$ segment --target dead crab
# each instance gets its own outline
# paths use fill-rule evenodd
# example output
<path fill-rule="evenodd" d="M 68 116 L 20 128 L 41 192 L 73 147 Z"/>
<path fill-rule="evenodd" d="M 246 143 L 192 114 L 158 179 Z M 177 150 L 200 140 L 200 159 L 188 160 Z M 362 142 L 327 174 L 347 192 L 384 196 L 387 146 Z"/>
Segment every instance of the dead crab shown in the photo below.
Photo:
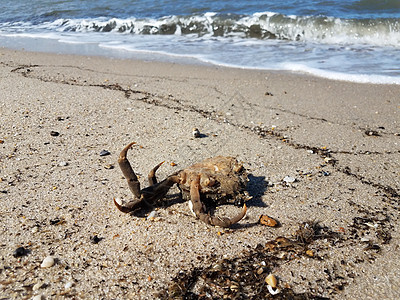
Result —
<path fill-rule="evenodd" d="M 164 197 L 173 185 L 177 184 L 184 200 L 189 200 L 189 206 L 194 215 L 207 224 L 223 227 L 227 227 L 239 221 L 245 216 L 247 209 L 245 203 L 241 212 L 232 218 L 212 216 L 206 212 L 205 202 L 211 202 L 216 205 L 228 203 L 241 204 L 251 198 L 245 189 L 247 184 L 247 173 L 242 164 L 238 163 L 236 159 L 232 157 L 226 157 L 220 156 L 207 159 L 175 173 L 169 176 L 161 182 L 157 182 L 155 174 L 157 170 L 163 163 L 160 163 L 150 171 L 148 178 L 150 186 L 140 190 L 140 183 L 127 158 L 127 152 L 134 143 L 130 143 L 121 152 L 118 161 L 120 167 L 131 191 L 134 195 L 134 199 L 127 204 L 121 205 L 114 198 L 114 202 L 118 209 L 123 212 L 129 212 L 137 209 L 144 205 L 151 206 Z"/>

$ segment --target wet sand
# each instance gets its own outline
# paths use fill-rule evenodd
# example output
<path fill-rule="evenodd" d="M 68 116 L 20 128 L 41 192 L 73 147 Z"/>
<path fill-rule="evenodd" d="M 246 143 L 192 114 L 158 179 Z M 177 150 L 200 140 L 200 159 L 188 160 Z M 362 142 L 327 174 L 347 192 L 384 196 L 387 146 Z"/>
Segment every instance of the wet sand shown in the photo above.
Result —
<path fill-rule="evenodd" d="M 318 222 L 318 229 L 305 248 L 283 249 L 271 254 L 280 258 L 255 277 L 261 285 L 268 272 L 274 274 L 282 291 L 339 299 L 394 299 L 400 296 L 400 263 L 395 254 L 399 251 L 400 151 L 400 86 L 363 84 L 328 80 L 297 74 L 151 62 L 23 52 L 0 49 L 0 56 L 0 293 L 2 299 L 26 299 L 40 295 L 45 299 L 67 298 L 86 299 L 152 299 L 157 292 L 167 298 L 173 277 L 190 276 L 192 270 L 203 272 L 223 259 L 246 258 L 246 251 L 266 252 L 265 244 L 282 236 L 294 241 L 300 224 Z M 253 198 L 248 203 L 248 216 L 228 230 L 209 226 L 194 218 L 185 202 L 180 201 L 177 188 L 171 189 L 165 205 L 157 208 L 155 217 L 147 220 L 148 211 L 139 216 L 121 213 L 114 207 L 113 198 L 129 200 L 132 196 L 117 164 L 118 153 L 132 140 L 137 143 L 129 153 L 129 159 L 145 187 L 149 170 L 162 161 L 166 161 L 157 174 L 160 179 L 205 158 L 220 155 L 236 156 L 250 173 L 248 189 Z M 221 294 L 233 295 L 245 290 L 248 283 L 236 277 L 238 287 L 223 286 Z M 259 215 L 268 215 L 279 221 L 281 227 L 273 228 L 258 224 Z M 241 208 L 223 205 L 215 214 L 234 216 Z M 184 286 L 197 295 L 205 294 L 204 281 L 198 279 L 192 287 Z M 55 258 L 54 267 L 40 268 L 42 260 L 49 255 Z M 258 270 L 264 263 L 256 261 L 249 273 Z M 202 133 L 200 139 L 192 136 L 194 126 Z M 100 156 L 102 150 L 108 151 L 110 155 Z M 25 251 L 15 253 L 18 247 L 24 247 Z"/>

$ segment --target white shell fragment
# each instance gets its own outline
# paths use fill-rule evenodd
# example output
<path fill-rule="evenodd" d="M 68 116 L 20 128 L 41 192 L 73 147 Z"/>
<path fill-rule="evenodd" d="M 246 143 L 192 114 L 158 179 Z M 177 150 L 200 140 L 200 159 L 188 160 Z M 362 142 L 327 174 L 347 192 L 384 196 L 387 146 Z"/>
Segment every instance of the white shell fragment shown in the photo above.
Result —
<path fill-rule="evenodd" d="M 271 295 L 275 295 L 279 293 L 280 291 L 280 289 L 278 288 L 275 289 L 269 285 L 267 285 L 267 288 L 269 292 Z"/>
<path fill-rule="evenodd" d="M 64 285 L 65 290 L 69 290 L 71 287 L 72 289 L 72 287 L 74 283 L 72 281 L 68 281 L 65 285 L 65 287 Z"/>
<path fill-rule="evenodd" d="M 149 220 L 155 217 L 156 215 L 156 211 L 154 210 L 152 211 L 151 211 L 147 217 L 147 220 Z"/>
<path fill-rule="evenodd" d="M 283 180 L 284 182 L 288 183 L 292 183 L 296 181 L 296 178 L 289 176 L 285 176 Z"/>
<path fill-rule="evenodd" d="M 55 263 L 55 259 L 51 256 L 47 256 L 43 261 L 41 264 L 41 268 L 47 268 L 52 267 Z"/>

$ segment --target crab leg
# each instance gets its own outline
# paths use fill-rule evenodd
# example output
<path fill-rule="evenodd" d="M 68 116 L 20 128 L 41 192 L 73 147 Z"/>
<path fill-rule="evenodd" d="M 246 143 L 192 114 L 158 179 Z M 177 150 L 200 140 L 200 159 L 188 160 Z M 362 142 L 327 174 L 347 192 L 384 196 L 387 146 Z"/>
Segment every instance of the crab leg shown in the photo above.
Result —
<path fill-rule="evenodd" d="M 153 168 L 150 172 L 148 176 L 148 179 L 150 186 L 155 184 L 157 183 L 157 179 L 155 175 L 155 174 L 158 169 L 164 162 L 164 161 L 162 162 Z"/>
<path fill-rule="evenodd" d="M 244 204 L 242 212 L 236 216 L 232 218 L 222 217 L 211 216 L 204 212 L 204 208 L 201 202 L 200 197 L 200 175 L 196 179 L 191 182 L 190 193 L 191 198 L 190 202 L 192 206 L 191 208 L 193 212 L 199 219 L 208 224 L 215 226 L 224 227 L 228 227 L 238 222 L 246 215 L 247 209 L 246 205 Z"/>
<path fill-rule="evenodd" d="M 129 144 L 121 151 L 118 161 L 118 163 L 122 172 L 128 183 L 128 185 L 132 193 L 134 194 L 135 198 L 140 199 L 140 183 L 129 162 L 126 157 L 128 151 L 135 142 L 133 142 Z"/>

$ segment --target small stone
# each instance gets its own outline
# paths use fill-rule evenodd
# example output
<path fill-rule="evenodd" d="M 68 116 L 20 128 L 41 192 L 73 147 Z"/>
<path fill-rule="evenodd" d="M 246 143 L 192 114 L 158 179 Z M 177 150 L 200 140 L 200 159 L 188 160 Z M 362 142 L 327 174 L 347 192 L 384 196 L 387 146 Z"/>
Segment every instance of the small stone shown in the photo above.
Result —
<path fill-rule="evenodd" d="M 41 264 L 41 268 L 47 268 L 52 267 L 55 263 L 55 259 L 51 256 L 47 256 L 43 261 Z"/>
<path fill-rule="evenodd" d="M 272 218 L 266 215 L 261 215 L 259 219 L 259 223 L 263 225 L 265 225 L 271 227 L 276 227 L 278 224 L 278 222 Z"/>
<path fill-rule="evenodd" d="M 94 236 L 90 238 L 90 239 L 93 244 L 97 244 L 104 238 L 99 237 L 96 235 L 94 235 Z"/>
<path fill-rule="evenodd" d="M 106 169 L 113 169 L 114 167 L 114 165 L 110 164 L 108 164 L 103 167 Z"/>
<path fill-rule="evenodd" d="M 199 129 L 197 128 L 193 128 L 192 133 L 193 137 L 198 138 L 199 138 L 201 134 L 200 133 Z"/>
<path fill-rule="evenodd" d="M 18 247 L 13 253 L 13 255 L 15 258 L 20 257 L 27 255 L 30 251 L 27 249 L 23 247 Z"/>
<path fill-rule="evenodd" d="M 43 295 L 37 295 L 33 297 L 32 296 L 32 300 L 40 300 L 44 299 Z"/>
<path fill-rule="evenodd" d="M 106 156 L 112 154 L 110 152 L 106 150 L 102 150 L 100 153 L 100 156 Z"/>
<path fill-rule="evenodd" d="M 55 131 L 51 131 L 50 134 L 50 135 L 54 137 L 59 136 L 59 132 Z"/>
<path fill-rule="evenodd" d="M 314 252 L 312 250 L 308 249 L 307 251 L 306 249 L 306 255 L 310 257 L 314 257 Z"/>
<path fill-rule="evenodd" d="M 59 166 L 63 167 L 64 166 L 68 166 L 68 162 L 63 161 L 59 163 Z"/>

